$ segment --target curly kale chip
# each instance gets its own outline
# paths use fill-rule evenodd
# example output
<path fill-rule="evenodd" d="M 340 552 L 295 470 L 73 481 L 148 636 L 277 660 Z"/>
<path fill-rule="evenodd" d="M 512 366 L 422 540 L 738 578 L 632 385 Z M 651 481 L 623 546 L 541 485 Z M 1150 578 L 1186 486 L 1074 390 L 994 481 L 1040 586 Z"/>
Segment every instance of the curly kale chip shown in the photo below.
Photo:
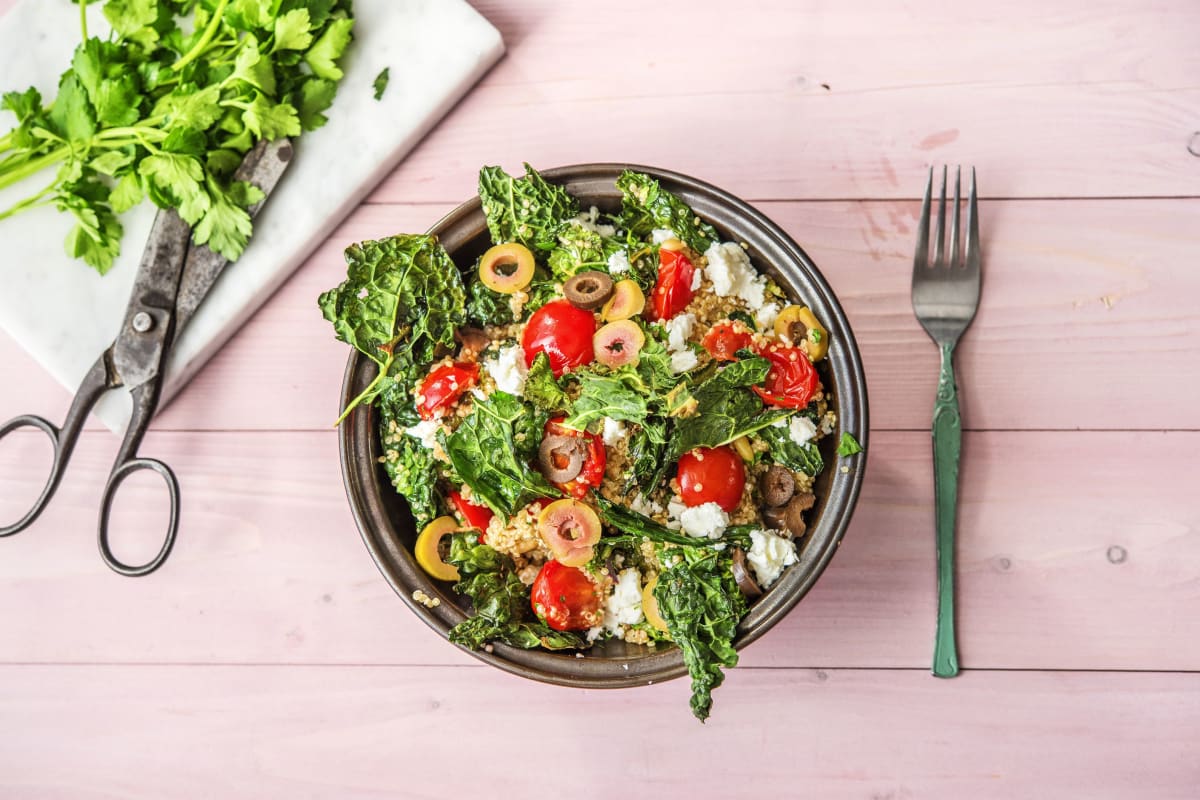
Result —
<path fill-rule="evenodd" d="M 570 219 L 578 213 L 577 201 L 561 187 L 548 183 L 529 165 L 525 163 L 525 177 L 515 179 L 498 167 L 485 167 L 480 170 L 478 190 L 490 233 L 495 243 L 518 242 L 535 252 L 549 253 L 558 245 L 558 235 Z"/>
<path fill-rule="evenodd" d="M 617 179 L 617 187 L 623 192 L 621 227 L 643 240 L 649 239 L 652 229 L 668 229 L 674 231 L 682 241 L 695 251 L 702 253 L 711 245 L 719 241 L 719 234 L 713 226 L 702 221 L 685 202 L 661 187 L 658 181 L 644 174 L 626 170 Z"/>

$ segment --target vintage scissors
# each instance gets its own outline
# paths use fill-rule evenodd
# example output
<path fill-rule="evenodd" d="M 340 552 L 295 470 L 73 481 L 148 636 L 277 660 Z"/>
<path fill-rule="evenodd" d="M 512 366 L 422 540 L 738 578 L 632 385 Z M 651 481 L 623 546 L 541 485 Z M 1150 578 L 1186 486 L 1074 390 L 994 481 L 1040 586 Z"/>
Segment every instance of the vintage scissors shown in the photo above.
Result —
<path fill-rule="evenodd" d="M 0 426 L 0 438 L 19 428 L 38 428 L 49 437 L 53 447 L 52 468 L 42 491 L 30 511 L 15 523 L 0 528 L 0 537 L 12 536 L 30 526 L 47 506 L 59 484 L 87 416 L 104 392 L 126 386 L 134 400 L 132 414 L 102 496 L 97 539 L 103 560 L 113 570 L 125 576 L 147 575 L 163 565 L 173 548 L 179 524 L 179 485 L 173 470 L 157 459 L 138 457 L 137 451 L 158 404 L 166 359 L 177 334 L 184 328 L 229 261 L 205 246 L 192 246 L 189 227 L 172 208 L 157 213 L 138 271 L 125 317 L 115 341 L 101 354 L 82 381 L 61 428 L 36 415 L 21 415 Z M 142 565 L 128 565 L 117 558 L 110 545 L 108 518 L 116 490 L 129 475 L 140 470 L 150 470 L 164 478 L 170 497 L 170 514 L 167 532 L 158 554 Z M 288 139 L 260 143 L 248 153 L 233 178 L 249 182 L 269 196 L 292 159 L 293 149 Z M 263 200 L 248 209 L 252 216 L 260 209 Z"/>

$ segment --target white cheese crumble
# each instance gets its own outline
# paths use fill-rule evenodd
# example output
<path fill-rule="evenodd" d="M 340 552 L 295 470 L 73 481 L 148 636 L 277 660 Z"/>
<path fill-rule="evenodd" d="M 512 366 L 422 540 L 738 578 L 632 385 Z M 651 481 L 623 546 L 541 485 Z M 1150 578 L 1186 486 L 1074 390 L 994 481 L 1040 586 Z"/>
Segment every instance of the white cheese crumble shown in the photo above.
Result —
<path fill-rule="evenodd" d="M 596 206 L 591 206 L 588 212 L 581 213 L 574 218 L 570 220 L 570 223 L 584 229 L 598 234 L 603 237 L 611 237 L 615 236 L 616 230 L 613 225 L 598 223 L 600 211 Z"/>
<path fill-rule="evenodd" d="M 525 365 L 523 349 L 518 345 L 509 345 L 500 349 L 496 357 L 483 363 L 488 373 L 494 380 L 498 389 L 517 396 L 522 396 L 528 371 Z"/>
<path fill-rule="evenodd" d="M 713 285 L 714 291 L 720 297 L 736 296 L 743 300 L 753 309 L 759 309 L 763 306 L 766 281 L 762 276 L 757 275 L 746 253 L 738 244 L 728 242 L 712 244 L 706 252 L 708 276 Z"/>
<path fill-rule="evenodd" d="M 678 531 L 681 527 L 680 515 L 688 508 L 678 496 L 674 496 L 668 501 L 667 510 L 668 519 L 666 524 L 668 528 Z"/>
<path fill-rule="evenodd" d="M 434 449 L 437 444 L 436 434 L 442 426 L 438 419 L 422 421 L 413 426 L 404 429 L 406 434 L 418 439 L 426 449 Z"/>
<path fill-rule="evenodd" d="M 663 512 L 663 507 L 658 503 L 644 497 L 642 493 L 638 492 L 634 497 L 630 503 L 630 508 L 634 511 L 649 517 Z"/>
<path fill-rule="evenodd" d="M 761 331 L 765 332 L 771 330 L 780 310 L 778 304 L 774 303 L 769 303 L 764 305 L 756 311 L 754 316 L 756 323 Z"/>
<path fill-rule="evenodd" d="M 624 626 L 637 624 L 643 620 L 641 585 L 640 574 L 636 568 L 628 568 L 621 571 L 611 593 L 605 602 L 604 611 L 603 627 L 616 637 L 624 636 Z"/>
<path fill-rule="evenodd" d="M 670 239 L 679 239 L 678 235 L 673 230 L 667 229 L 655 229 L 651 231 L 651 240 L 654 244 L 659 245 Z"/>
<path fill-rule="evenodd" d="M 765 589 L 774 583 L 782 573 L 784 568 L 797 562 L 795 543 L 789 539 L 767 531 L 755 530 L 750 533 L 752 545 L 746 557 L 754 572 L 758 585 Z"/>
<path fill-rule="evenodd" d="M 611 274 L 615 275 L 625 273 L 631 270 L 631 266 L 627 251 L 623 249 L 615 252 L 608 257 L 607 261 L 607 265 Z"/>
<path fill-rule="evenodd" d="M 679 351 L 687 349 L 687 340 L 691 335 L 697 318 L 691 312 L 677 315 L 664 323 L 664 327 L 668 335 L 668 350 Z"/>
<path fill-rule="evenodd" d="M 703 279 L 703 270 L 697 266 L 694 271 L 692 282 L 690 287 L 693 292 L 698 291 L 701 287 Z"/>
<path fill-rule="evenodd" d="M 689 535 L 698 538 L 719 539 L 724 532 L 729 523 L 729 515 L 716 502 L 709 502 L 698 506 L 686 508 L 679 516 L 682 530 Z"/>
<path fill-rule="evenodd" d="M 670 353 L 670 360 L 672 372 L 676 374 L 680 374 L 688 371 L 696 367 L 699 362 L 697 356 L 691 349 Z"/>
<path fill-rule="evenodd" d="M 603 420 L 602 439 L 604 444 L 610 447 L 614 446 L 624 439 L 626 435 L 626 426 L 621 422 L 605 416 Z"/>

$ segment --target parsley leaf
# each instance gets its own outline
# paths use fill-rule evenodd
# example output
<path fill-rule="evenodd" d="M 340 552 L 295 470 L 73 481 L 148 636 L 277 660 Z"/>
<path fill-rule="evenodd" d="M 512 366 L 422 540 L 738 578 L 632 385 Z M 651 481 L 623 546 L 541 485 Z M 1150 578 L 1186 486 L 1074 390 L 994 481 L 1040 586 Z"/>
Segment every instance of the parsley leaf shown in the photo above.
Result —
<path fill-rule="evenodd" d="M 334 20 L 320 37 L 304 55 L 304 60 L 318 77 L 336 81 L 343 77 L 343 72 L 336 64 L 337 59 L 341 57 L 351 39 L 352 19 L 344 18 Z"/>
<path fill-rule="evenodd" d="M 863 452 L 863 448 L 853 435 L 848 432 L 842 432 L 837 449 L 837 454 L 841 456 L 848 456 Z"/>
<path fill-rule="evenodd" d="M 374 98 L 377 101 L 381 100 L 387 88 L 390 78 L 390 67 L 385 67 L 376 77 L 373 82 Z"/>

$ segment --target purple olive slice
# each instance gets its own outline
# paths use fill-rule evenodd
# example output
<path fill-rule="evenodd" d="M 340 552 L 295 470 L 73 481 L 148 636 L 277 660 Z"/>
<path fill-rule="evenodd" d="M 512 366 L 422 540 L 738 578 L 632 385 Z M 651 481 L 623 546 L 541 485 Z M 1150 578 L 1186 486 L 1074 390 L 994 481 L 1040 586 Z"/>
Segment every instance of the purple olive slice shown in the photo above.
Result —
<path fill-rule="evenodd" d="M 564 296 L 572 305 L 585 310 L 594 310 L 601 307 L 612 297 L 614 290 L 614 284 L 611 278 L 605 273 L 597 271 L 587 271 L 578 274 L 567 280 L 563 287 Z"/>

